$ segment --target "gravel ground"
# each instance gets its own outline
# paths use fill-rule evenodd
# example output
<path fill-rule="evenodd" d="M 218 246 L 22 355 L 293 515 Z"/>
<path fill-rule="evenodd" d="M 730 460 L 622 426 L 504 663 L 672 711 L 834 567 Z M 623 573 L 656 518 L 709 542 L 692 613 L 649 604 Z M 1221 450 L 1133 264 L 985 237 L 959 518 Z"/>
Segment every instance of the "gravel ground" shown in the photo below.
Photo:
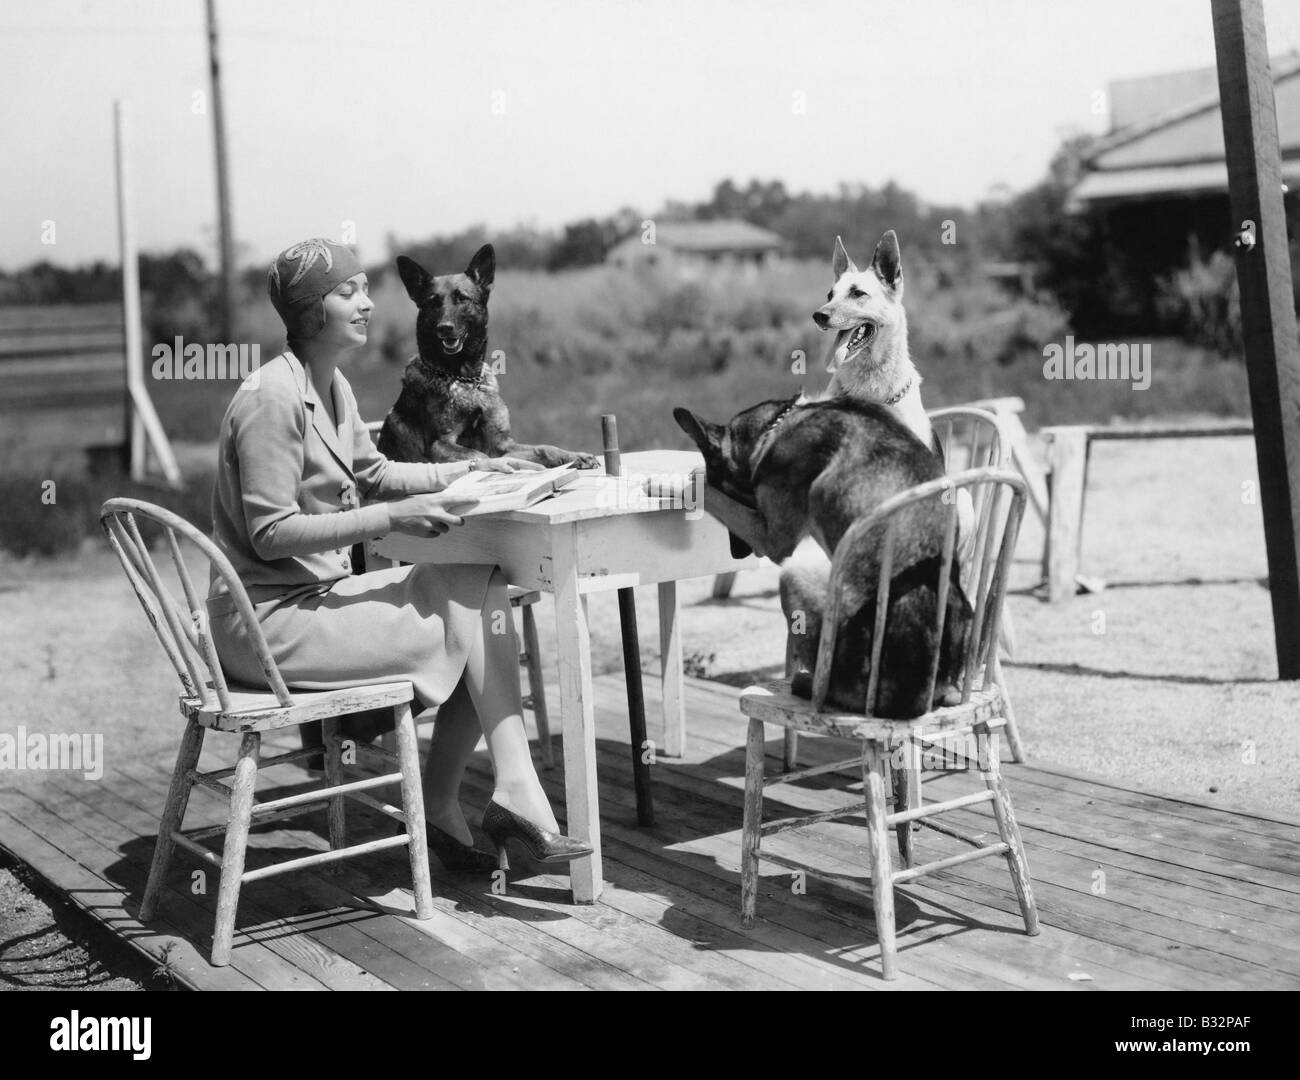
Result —
<path fill-rule="evenodd" d="M 106 941 L 102 932 L 93 932 L 86 926 L 85 917 L 30 880 L 22 868 L 0 867 L 0 990 L 34 990 L 87 989 L 129 991 L 146 989 L 152 980 L 151 967 L 125 947 Z"/>

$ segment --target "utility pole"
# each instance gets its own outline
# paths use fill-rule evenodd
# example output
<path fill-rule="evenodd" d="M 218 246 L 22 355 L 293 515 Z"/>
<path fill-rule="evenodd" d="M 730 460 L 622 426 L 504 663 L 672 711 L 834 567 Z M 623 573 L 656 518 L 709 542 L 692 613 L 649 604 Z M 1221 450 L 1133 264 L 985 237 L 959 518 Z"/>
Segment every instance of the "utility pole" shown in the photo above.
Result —
<path fill-rule="evenodd" d="M 220 338 L 223 343 L 232 343 L 235 337 L 234 308 L 236 291 L 233 230 L 231 219 L 227 153 L 220 77 L 219 44 L 215 0 L 206 0 L 206 5 L 215 150 L 216 182 L 218 207 L 220 306 Z"/>

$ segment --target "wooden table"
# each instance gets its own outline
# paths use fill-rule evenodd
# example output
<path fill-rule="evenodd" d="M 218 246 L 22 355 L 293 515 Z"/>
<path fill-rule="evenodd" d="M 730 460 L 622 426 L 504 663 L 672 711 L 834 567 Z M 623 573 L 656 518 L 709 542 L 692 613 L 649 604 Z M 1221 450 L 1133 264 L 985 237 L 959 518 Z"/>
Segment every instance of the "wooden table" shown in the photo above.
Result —
<path fill-rule="evenodd" d="M 648 475 L 687 475 L 703 467 L 702 456 L 694 452 L 656 451 L 622 455 L 623 475 L 619 480 L 594 471 L 550 499 L 523 510 L 466 519 L 465 524 L 431 540 L 393 533 L 369 545 L 375 557 L 406 562 L 500 564 L 510 584 L 554 594 L 567 810 L 567 833 L 590 840 L 594 855 L 570 864 L 571 882 L 575 902 L 595 902 L 602 890 L 594 714 L 587 598 L 591 593 L 652 584 L 658 585 L 664 755 L 680 756 L 684 750 L 685 718 L 677 581 L 752 567 L 758 559 L 732 559 L 726 528 L 696 505 L 695 511 L 684 508 L 690 497 L 672 502 L 638 497 L 640 479 Z"/>

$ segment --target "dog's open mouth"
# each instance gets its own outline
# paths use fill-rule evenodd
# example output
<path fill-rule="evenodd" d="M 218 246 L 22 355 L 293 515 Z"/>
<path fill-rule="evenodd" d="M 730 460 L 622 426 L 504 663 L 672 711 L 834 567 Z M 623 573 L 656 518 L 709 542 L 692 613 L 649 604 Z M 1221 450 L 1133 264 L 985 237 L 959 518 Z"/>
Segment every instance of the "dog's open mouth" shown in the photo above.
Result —
<path fill-rule="evenodd" d="M 831 370 L 851 360 L 869 344 L 874 335 L 875 327 L 872 323 L 866 322 L 851 331 L 841 331 L 834 350 L 834 361 Z"/>
<path fill-rule="evenodd" d="M 464 337 L 443 337 L 439 339 L 442 350 L 447 355 L 456 355 L 462 350 L 464 342 Z"/>

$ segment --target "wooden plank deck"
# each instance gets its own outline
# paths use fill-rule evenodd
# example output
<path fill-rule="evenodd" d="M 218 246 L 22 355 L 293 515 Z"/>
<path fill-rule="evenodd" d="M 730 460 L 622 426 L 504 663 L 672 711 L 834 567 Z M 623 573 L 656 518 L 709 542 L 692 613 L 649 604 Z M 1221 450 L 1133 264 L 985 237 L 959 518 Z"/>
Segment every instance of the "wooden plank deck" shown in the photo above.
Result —
<path fill-rule="evenodd" d="M 347 863 L 341 874 L 302 872 L 245 887 L 231 967 L 213 970 L 206 962 L 218 882 L 179 852 L 159 918 L 146 928 L 135 920 L 172 761 L 131 759 L 96 783 L 55 771 L 35 793 L 0 793 L 0 844 L 114 933 L 164 966 L 182 986 L 207 989 L 1292 989 L 1300 988 L 1300 828 L 1297 824 L 1134 791 L 1055 768 L 1005 765 L 1033 877 L 1044 932 L 1025 937 L 1003 860 L 979 860 L 896 890 L 901 979 L 882 982 L 871 912 L 857 896 L 810 876 L 800 894 L 790 873 L 766 863 L 756 928 L 740 929 L 738 860 L 744 728 L 732 687 L 688 679 L 689 743 L 685 759 L 660 759 L 654 771 L 657 825 L 637 828 L 621 678 L 602 677 L 596 695 L 606 892 L 596 905 L 570 905 L 567 877 L 515 869 L 501 892 L 486 879 L 447 874 L 434 862 L 435 917 L 423 924 L 413 919 L 407 862 L 401 850 Z M 867 881 L 863 828 L 848 822 L 773 837 L 770 850 Z M 250 839 L 249 867 L 328 847 L 322 811 L 256 829 Z M 834 774 L 771 790 L 768 816 L 825 809 L 860 799 L 860 779 Z M 464 789 L 473 821 L 491 794 L 491 771 L 480 753 Z M 926 781 L 927 799 L 969 791 L 979 778 L 951 772 Z M 218 823 L 225 804 L 196 790 L 186 828 Z M 801 739 L 801 759 L 812 764 L 847 756 L 843 744 Z M 211 735 L 202 765 L 217 768 L 233 759 L 235 740 Z M 917 835 L 925 859 L 958 851 L 956 844 L 927 831 Z M 974 832 L 992 828 L 986 809 L 959 812 L 953 825 Z M 348 809 L 354 836 L 389 825 L 368 811 Z M 271 771 L 268 787 L 293 788 L 306 778 L 293 766 Z M 557 768 L 542 777 L 557 807 L 562 807 L 562 774 Z M 780 732 L 771 728 L 769 770 L 779 767 Z M 646 680 L 651 712 L 657 680 Z"/>

